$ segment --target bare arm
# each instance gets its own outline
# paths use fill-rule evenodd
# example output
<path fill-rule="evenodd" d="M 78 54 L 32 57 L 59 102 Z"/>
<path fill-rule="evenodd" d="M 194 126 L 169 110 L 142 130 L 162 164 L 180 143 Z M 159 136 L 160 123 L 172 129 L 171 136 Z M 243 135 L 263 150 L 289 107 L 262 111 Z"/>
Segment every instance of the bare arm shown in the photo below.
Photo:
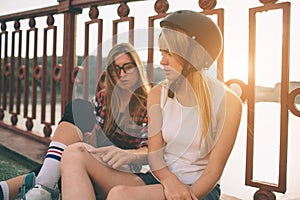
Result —
<path fill-rule="evenodd" d="M 164 189 L 164 196 L 168 199 L 196 199 L 195 195 L 190 191 L 190 187 L 184 184 L 178 179 L 176 175 L 171 172 L 164 161 L 163 156 L 164 140 L 163 140 L 161 128 L 162 128 L 162 112 L 160 106 L 161 86 L 157 86 L 152 89 L 148 97 L 147 107 L 149 119 L 148 132 L 149 151 L 148 158 L 151 169 L 154 174 L 160 181 Z"/>
<path fill-rule="evenodd" d="M 209 157 L 208 164 L 203 174 L 191 187 L 193 192 L 198 198 L 203 197 L 214 187 L 219 180 L 222 174 L 227 161 L 230 154 L 234 145 L 238 130 L 242 111 L 241 102 L 239 98 L 229 91 L 227 91 L 225 101 L 223 102 L 224 104 L 218 112 L 217 121 L 218 119 L 218 124 L 217 131 L 221 131 L 219 138 L 212 151 Z"/>
<path fill-rule="evenodd" d="M 139 165 L 147 164 L 147 156 L 148 148 L 146 147 L 141 148 L 137 149 L 133 149 L 127 150 L 121 149 L 115 146 L 109 146 L 105 147 L 95 148 L 89 149 L 90 154 L 91 152 L 95 158 L 105 163 L 115 169 L 116 169 L 122 166 L 132 164 L 141 164 Z"/>

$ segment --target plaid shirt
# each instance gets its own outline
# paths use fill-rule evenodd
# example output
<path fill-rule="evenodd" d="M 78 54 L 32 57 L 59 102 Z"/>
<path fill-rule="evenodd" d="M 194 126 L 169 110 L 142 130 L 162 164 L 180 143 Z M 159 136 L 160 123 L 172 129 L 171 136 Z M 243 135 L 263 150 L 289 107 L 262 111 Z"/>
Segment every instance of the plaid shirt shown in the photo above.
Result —
<path fill-rule="evenodd" d="M 97 139 L 100 143 L 104 142 L 98 139 L 103 140 L 103 138 L 107 138 L 116 146 L 123 149 L 135 149 L 143 147 L 148 146 L 148 138 L 147 140 L 148 131 L 147 127 L 148 123 L 147 112 L 145 108 L 140 114 L 139 119 L 137 123 L 133 124 L 128 123 L 126 127 L 119 127 L 115 122 L 109 133 L 105 133 L 106 137 L 98 137 Z M 106 117 L 106 105 L 104 96 L 106 92 L 102 91 L 97 94 L 97 97 L 94 97 L 92 101 L 95 109 L 96 119 L 99 125 L 97 130 L 99 136 L 99 131 L 102 132 L 105 123 Z M 131 115 L 132 117 L 132 112 Z"/>

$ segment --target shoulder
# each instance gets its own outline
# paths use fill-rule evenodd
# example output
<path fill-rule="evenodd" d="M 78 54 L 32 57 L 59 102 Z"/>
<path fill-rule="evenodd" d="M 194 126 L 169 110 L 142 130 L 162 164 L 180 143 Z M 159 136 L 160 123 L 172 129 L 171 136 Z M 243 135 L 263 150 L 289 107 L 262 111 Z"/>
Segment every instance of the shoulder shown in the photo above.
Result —
<path fill-rule="evenodd" d="M 91 101 L 95 108 L 95 110 L 101 110 L 105 109 L 105 89 L 103 89 L 97 93 L 96 94 L 95 98 L 94 96 L 92 100 L 93 101 Z"/>
<path fill-rule="evenodd" d="M 159 84 L 157 85 L 152 88 L 151 89 L 148 95 L 148 100 L 151 99 L 151 100 L 156 99 L 160 99 L 162 87 L 163 87 L 163 86 Z"/>
<path fill-rule="evenodd" d="M 100 89 L 99 93 L 101 96 L 105 96 L 106 90 L 105 88 L 101 90 Z"/>
<path fill-rule="evenodd" d="M 225 83 L 213 78 L 209 76 L 206 76 L 206 81 L 210 90 L 211 94 L 211 97 L 213 101 L 221 103 L 218 101 L 225 101 L 226 103 L 226 105 L 233 105 L 237 106 L 237 108 L 241 107 L 242 103 L 240 97 L 237 96 Z"/>
<path fill-rule="evenodd" d="M 104 103 L 105 91 L 105 89 L 104 89 L 100 90 L 100 91 L 96 93 L 96 101 L 99 103 Z"/>
<path fill-rule="evenodd" d="M 160 100 L 161 92 L 163 86 L 159 84 L 157 85 L 156 85 L 152 88 L 151 89 L 148 95 L 147 104 L 148 105 L 159 104 Z"/>
<path fill-rule="evenodd" d="M 220 96 L 220 102 L 218 107 L 216 107 L 217 117 L 220 120 L 224 120 L 225 115 L 226 116 L 233 119 L 237 119 L 240 118 L 242 111 L 242 102 L 240 98 L 229 88 L 224 84 L 223 91 L 224 95 Z"/>
<path fill-rule="evenodd" d="M 242 109 L 242 102 L 240 98 L 240 97 L 237 96 L 232 90 L 227 87 L 226 88 L 226 96 L 225 94 L 226 109 L 228 113 L 234 113 L 238 115 L 238 116 L 241 115 Z"/>
<path fill-rule="evenodd" d="M 156 85 L 152 88 L 150 90 L 149 95 L 158 95 L 159 94 L 160 96 L 161 92 L 163 86 L 159 84 L 157 85 Z"/>
<path fill-rule="evenodd" d="M 242 106 L 242 102 L 240 97 L 235 94 L 232 90 L 227 87 L 226 88 L 226 96 L 229 101 L 233 104 L 235 104 L 240 107 Z"/>

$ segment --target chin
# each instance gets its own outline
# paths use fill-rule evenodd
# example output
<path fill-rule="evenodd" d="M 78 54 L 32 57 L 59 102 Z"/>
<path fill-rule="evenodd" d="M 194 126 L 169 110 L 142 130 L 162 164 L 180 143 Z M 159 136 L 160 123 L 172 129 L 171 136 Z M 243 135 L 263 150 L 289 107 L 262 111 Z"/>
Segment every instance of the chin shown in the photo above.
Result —
<path fill-rule="evenodd" d="M 130 90 L 133 86 L 134 88 L 134 85 L 128 84 L 122 84 L 118 85 L 118 87 L 119 88 L 123 90 Z"/>
<path fill-rule="evenodd" d="M 171 82 L 175 81 L 180 77 L 177 75 L 166 75 L 166 78 Z"/>

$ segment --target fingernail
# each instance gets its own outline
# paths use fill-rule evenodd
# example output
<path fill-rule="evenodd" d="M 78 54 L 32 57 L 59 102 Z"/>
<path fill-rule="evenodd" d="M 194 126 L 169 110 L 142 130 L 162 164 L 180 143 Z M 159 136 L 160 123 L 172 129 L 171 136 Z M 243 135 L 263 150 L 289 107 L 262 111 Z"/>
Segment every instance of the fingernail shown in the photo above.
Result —
<path fill-rule="evenodd" d="M 93 153 L 93 149 L 88 149 L 88 152 Z"/>

